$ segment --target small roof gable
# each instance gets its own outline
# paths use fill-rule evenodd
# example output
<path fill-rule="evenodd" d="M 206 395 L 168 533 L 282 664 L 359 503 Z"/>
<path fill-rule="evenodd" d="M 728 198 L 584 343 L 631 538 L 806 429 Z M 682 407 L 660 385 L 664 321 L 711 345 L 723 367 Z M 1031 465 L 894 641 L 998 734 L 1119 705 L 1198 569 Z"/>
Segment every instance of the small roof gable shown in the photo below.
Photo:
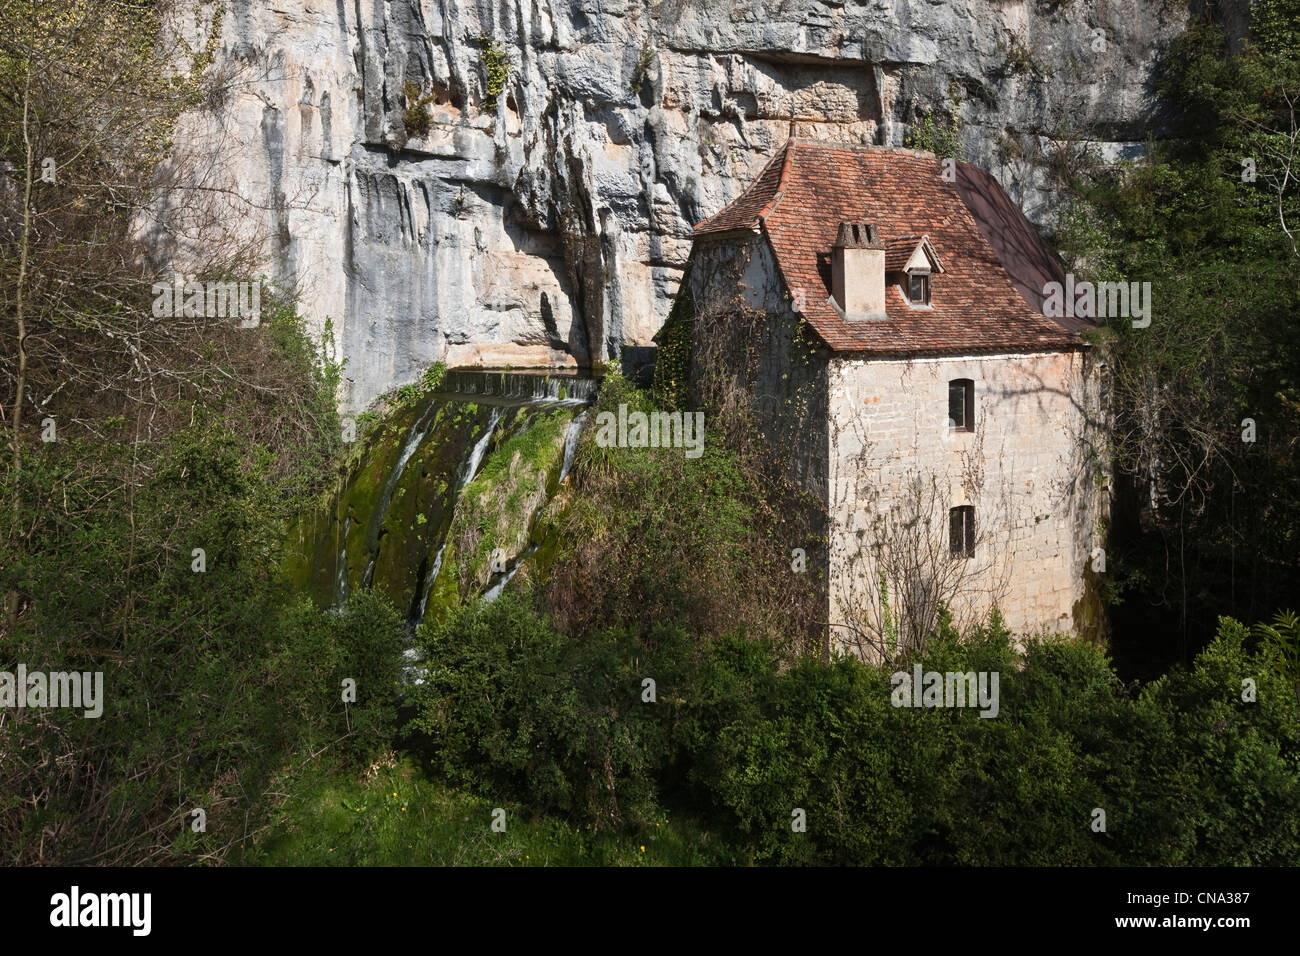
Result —
<path fill-rule="evenodd" d="M 790 139 L 743 194 L 724 209 L 695 227 L 696 240 L 739 229 L 759 231 L 769 240 L 785 285 L 793 293 L 804 291 L 804 317 L 832 350 L 891 355 L 985 351 L 1041 351 L 1073 348 L 1082 344 L 1078 336 L 1038 311 L 1042 299 L 1029 299 L 1046 245 L 1038 238 L 1033 269 L 1025 267 L 1014 281 L 972 208 L 994 209 L 1009 222 L 1011 201 L 992 178 L 958 162 L 959 185 L 945 180 L 939 160 L 931 153 L 881 147 L 859 147 Z M 931 308 L 914 310 L 895 285 L 886 286 L 886 321 L 865 323 L 842 319 L 830 301 L 830 254 L 842 222 L 873 222 L 886 245 L 886 270 L 901 260 L 904 268 L 919 248 L 932 259 Z M 1017 231 L 1033 230 L 1022 216 Z M 1020 237 L 1018 247 L 1030 248 L 1029 238 Z M 996 196 L 979 198 L 996 189 Z"/>
<path fill-rule="evenodd" d="M 885 240 L 886 250 L 885 269 L 887 273 L 897 273 L 907 271 L 911 268 L 929 269 L 933 273 L 938 274 L 944 271 L 937 254 L 928 236 L 908 236 Z"/>

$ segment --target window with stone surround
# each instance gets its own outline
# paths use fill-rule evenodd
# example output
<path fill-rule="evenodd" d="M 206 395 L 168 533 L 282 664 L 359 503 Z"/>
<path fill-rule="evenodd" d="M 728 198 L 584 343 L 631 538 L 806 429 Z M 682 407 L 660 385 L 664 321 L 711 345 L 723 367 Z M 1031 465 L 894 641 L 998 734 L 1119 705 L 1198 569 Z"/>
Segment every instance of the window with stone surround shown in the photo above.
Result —
<path fill-rule="evenodd" d="M 953 430 L 970 432 L 974 430 L 974 384 L 972 379 L 956 379 L 949 382 L 949 424 Z"/>
<path fill-rule="evenodd" d="M 974 556 L 975 541 L 974 518 L 974 509 L 972 505 L 954 507 L 950 509 L 950 551 L 953 558 L 970 558 Z"/>

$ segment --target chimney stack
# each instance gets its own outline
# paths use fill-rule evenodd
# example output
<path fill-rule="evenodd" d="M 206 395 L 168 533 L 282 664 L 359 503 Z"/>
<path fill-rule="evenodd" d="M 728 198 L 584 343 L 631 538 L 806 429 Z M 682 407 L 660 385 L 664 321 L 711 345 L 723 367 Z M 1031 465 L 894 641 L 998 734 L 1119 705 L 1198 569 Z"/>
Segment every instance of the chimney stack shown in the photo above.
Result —
<path fill-rule="evenodd" d="M 833 297 L 845 319 L 851 321 L 885 321 L 885 245 L 874 223 L 858 222 L 841 222 L 832 254 L 832 287 Z"/>

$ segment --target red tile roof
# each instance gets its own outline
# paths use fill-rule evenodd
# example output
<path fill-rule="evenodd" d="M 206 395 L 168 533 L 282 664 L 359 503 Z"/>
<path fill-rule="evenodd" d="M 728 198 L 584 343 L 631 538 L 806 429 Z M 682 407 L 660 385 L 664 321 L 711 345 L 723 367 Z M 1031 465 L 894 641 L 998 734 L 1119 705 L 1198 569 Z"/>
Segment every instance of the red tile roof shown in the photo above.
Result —
<path fill-rule="evenodd" d="M 918 235 L 885 239 L 886 252 L 885 263 L 885 272 L 890 273 L 903 271 L 907 263 L 911 258 L 922 238 Z"/>
<path fill-rule="evenodd" d="M 1011 203 L 993 179 L 959 162 L 958 184 L 943 181 L 941 164 L 932 154 L 879 147 L 854 147 L 791 139 L 770 161 L 747 191 L 722 211 L 694 227 L 696 239 L 734 230 L 760 230 L 769 240 L 788 290 L 805 290 L 805 319 L 833 350 L 889 354 L 1059 350 L 1081 346 L 1080 338 L 1030 305 L 1009 274 L 965 198 L 995 189 L 999 195 L 985 205 L 1002 213 L 1005 228 L 1034 231 L 1022 214 L 1015 223 L 1005 210 Z M 931 309 L 913 309 L 895 284 L 886 290 L 886 321 L 844 321 L 830 303 L 830 254 L 841 221 L 875 222 L 891 252 L 890 240 L 928 235 L 945 271 L 931 278 Z M 1028 248 L 1034 243 L 1024 238 L 1018 245 Z"/>

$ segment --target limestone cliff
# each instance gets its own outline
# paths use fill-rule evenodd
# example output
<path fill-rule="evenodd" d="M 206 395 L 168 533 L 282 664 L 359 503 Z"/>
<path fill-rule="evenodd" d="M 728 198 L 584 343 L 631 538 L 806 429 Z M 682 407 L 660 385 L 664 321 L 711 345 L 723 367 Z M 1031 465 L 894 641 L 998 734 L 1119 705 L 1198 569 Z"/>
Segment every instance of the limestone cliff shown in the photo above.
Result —
<path fill-rule="evenodd" d="M 585 364 L 613 357 L 622 343 L 646 344 L 666 315 L 689 248 L 690 227 L 734 198 L 790 132 L 840 141 L 902 145 L 929 112 L 948 109 L 957 91 L 964 157 L 991 171 L 1036 222 L 1049 220 L 1052 199 L 1038 161 L 1061 140 L 1093 141 L 1105 158 L 1136 150 L 1156 120 L 1149 80 L 1161 48 L 1187 24 L 1187 5 L 1163 0 L 806 0 L 275 0 L 227 0 L 220 65 L 239 80 L 205 122 L 229 162 L 227 176 L 263 229 L 273 279 L 301 290 L 303 311 L 319 324 L 332 317 L 336 352 L 348 360 L 345 404 L 359 408 L 390 386 L 412 380 L 427 363 L 541 365 Z"/>

